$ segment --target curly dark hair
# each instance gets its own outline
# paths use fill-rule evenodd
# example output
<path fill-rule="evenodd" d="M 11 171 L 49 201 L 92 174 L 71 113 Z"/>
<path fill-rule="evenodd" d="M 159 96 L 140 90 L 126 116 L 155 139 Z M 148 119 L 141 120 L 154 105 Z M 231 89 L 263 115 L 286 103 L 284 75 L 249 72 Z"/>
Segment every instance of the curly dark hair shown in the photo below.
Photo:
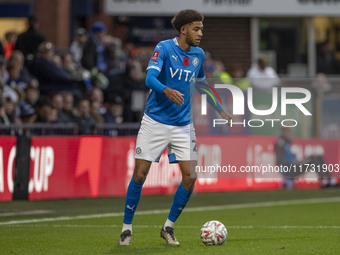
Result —
<path fill-rule="evenodd" d="M 189 24 L 195 21 L 203 21 L 204 19 L 204 18 L 203 14 L 195 10 L 191 9 L 187 9 L 179 12 L 174 16 L 171 22 L 174 28 L 178 31 L 180 31 L 182 26 Z"/>

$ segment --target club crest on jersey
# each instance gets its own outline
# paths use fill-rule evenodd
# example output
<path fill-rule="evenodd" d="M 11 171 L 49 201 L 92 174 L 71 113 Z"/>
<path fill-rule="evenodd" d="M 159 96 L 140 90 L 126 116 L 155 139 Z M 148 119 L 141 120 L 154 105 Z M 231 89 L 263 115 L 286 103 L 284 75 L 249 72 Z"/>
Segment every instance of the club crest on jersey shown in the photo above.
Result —
<path fill-rule="evenodd" d="M 196 57 L 194 57 L 192 61 L 192 62 L 194 66 L 198 66 L 199 62 L 198 58 Z"/>
<path fill-rule="evenodd" d="M 152 60 L 156 61 L 158 58 L 160 54 L 160 51 L 154 51 L 154 52 L 151 59 Z"/>
<path fill-rule="evenodd" d="M 184 57 L 183 59 L 183 63 L 186 67 L 187 66 L 191 63 L 189 63 L 189 58 L 188 57 Z"/>

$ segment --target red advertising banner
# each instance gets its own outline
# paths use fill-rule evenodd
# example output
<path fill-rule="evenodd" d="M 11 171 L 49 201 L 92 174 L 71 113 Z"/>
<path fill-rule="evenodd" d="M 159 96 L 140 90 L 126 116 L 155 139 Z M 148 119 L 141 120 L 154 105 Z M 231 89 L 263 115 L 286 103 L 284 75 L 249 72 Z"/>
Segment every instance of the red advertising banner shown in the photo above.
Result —
<path fill-rule="evenodd" d="M 277 137 L 243 136 L 239 137 L 235 136 L 223 137 L 213 136 L 211 137 L 199 137 L 198 140 L 199 147 L 198 152 L 198 166 L 207 165 L 212 165 L 227 166 L 226 171 L 230 169 L 236 171 L 249 169 L 249 166 L 256 166 L 255 170 L 260 168 L 260 166 L 267 166 L 267 168 L 276 166 L 275 145 Z M 279 172 L 268 169 L 264 172 L 252 172 L 220 173 L 201 174 L 206 178 L 199 178 L 195 187 L 196 191 L 216 191 L 239 190 L 272 189 L 281 188 L 282 177 Z M 296 153 L 298 160 L 313 155 L 323 155 L 327 165 L 334 168 L 333 175 L 339 178 L 339 171 L 335 170 L 339 166 L 340 158 L 339 150 L 340 146 L 340 141 L 309 139 L 295 139 L 291 149 Z M 297 178 L 297 187 L 301 188 L 310 187 L 319 187 L 320 183 L 316 172 L 308 172 Z"/>
<path fill-rule="evenodd" d="M 14 171 L 14 167 L 16 151 L 15 144 L 16 146 L 16 137 L 0 137 L 0 201 L 8 201 L 12 200 L 12 196 L 14 185 L 13 187 Z"/>
<path fill-rule="evenodd" d="M 135 137 L 116 137 L 112 138 L 97 136 L 85 136 L 81 137 L 32 137 L 30 156 L 29 200 L 114 196 L 124 196 L 134 168 Z M 203 136 L 198 138 L 198 165 L 218 165 L 238 169 L 248 166 L 275 165 L 275 157 L 274 144 L 277 137 L 235 136 Z M 268 171 L 264 173 L 244 172 L 227 176 L 223 173 L 198 174 L 199 178 L 194 189 L 198 192 L 267 189 L 278 189 L 282 180 L 280 173 L 273 173 Z M 169 164 L 166 152 L 164 152 L 159 163 L 152 164 L 149 174 L 143 189 L 143 194 L 173 194 L 181 181 L 181 174 L 178 164 Z M 15 153 L 15 137 L 1 137 L 0 152 L 0 201 L 7 201 L 12 199 L 13 185 L 13 176 Z M 340 141 L 308 139 L 295 139 L 293 149 L 300 159 L 311 154 L 323 154 L 327 164 L 340 164 Z M 319 183 L 316 173 L 307 173 L 297 180 L 298 187 L 318 187 Z"/>

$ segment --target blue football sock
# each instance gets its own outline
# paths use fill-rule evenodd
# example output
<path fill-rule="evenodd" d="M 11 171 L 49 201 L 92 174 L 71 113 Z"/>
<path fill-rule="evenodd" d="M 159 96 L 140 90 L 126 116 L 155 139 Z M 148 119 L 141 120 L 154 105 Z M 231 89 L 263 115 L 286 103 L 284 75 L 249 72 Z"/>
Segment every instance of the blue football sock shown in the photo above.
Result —
<path fill-rule="evenodd" d="M 168 218 L 170 221 L 175 222 L 185 207 L 191 196 L 192 192 L 187 191 L 183 186 L 181 182 L 175 194 L 173 202 Z"/>
<path fill-rule="evenodd" d="M 126 197 L 125 209 L 124 218 L 124 224 L 132 224 L 133 217 L 137 207 L 140 200 L 142 188 L 144 183 L 136 183 L 132 176 L 132 178 L 129 184 Z"/>

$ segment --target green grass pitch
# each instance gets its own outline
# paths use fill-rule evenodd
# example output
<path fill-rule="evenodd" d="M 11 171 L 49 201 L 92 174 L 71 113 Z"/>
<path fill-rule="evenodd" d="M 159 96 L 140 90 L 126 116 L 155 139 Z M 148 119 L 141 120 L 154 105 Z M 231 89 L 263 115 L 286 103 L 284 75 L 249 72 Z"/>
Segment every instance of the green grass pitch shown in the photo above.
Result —
<path fill-rule="evenodd" d="M 71 200 L 40 201 L 30 202 L 24 201 L 4 202 L 0 203 L 0 254 L 134 254 L 253 254 L 340 254 L 340 189 L 328 190 L 254 191 L 219 193 L 208 193 L 194 194 L 175 226 L 175 234 L 180 243 L 180 247 L 173 247 L 165 244 L 164 240 L 160 238 L 160 228 L 165 221 L 172 201 L 173 196 L 143 196 L 135 217 L 132 241 L 130 246 L 118 247 L 117 242 L 120 235 L 122 220 L 122 212 L 124 205 L 124 198 L 79 199 Z M 228 239 L 224 245 L 211 247 L 205 246 L 200 239 L 200 228 L 208 220 L 218 220 L 226 225 L 228 232 Z"/>

